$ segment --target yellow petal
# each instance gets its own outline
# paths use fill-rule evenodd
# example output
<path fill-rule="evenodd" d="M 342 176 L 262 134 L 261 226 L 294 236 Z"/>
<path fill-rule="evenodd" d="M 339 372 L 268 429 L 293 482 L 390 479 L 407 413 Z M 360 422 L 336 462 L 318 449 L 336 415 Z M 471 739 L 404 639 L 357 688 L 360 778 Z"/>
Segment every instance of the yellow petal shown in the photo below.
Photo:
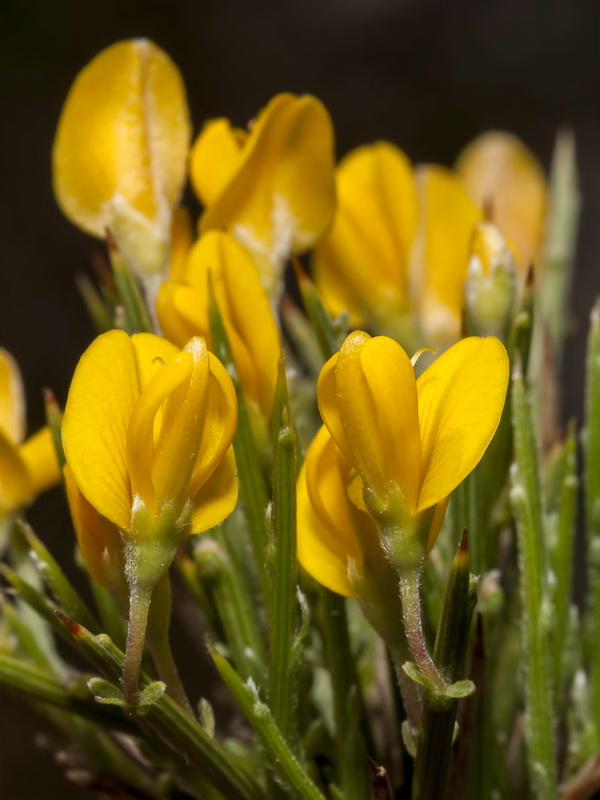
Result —
<path fill-rule="evenodd" d="M 238 488 L 236 465 L 232 446 L 230 447 L 221 461 L 210 477 L 202 486 L 193 499 L 192 518 L 190 528 L 190 534 L 199 533 L 221 523 L 233 510 L 237 502 Z"/>
<path fill-rule="evenodd" d="M 19 454 L 18 449 L 0 429 L 0 514 L 22 508 L 31 498 L 33 494 L 30 477 L 26 466 Z"/>
<path fill-rule="evenodd" d="M 410 162 L 398 148 L 384 141 L 354 150 L 342 160 L 336 175 L 338 205 L 332 230 L 316 248 L 314 262 L 314 280 L 334 314 L 349 306 L 363 321 L 394 313 L 405 313 L 409 307 L 407 288 L 408 262 L 417 223 L 417 195 Z"/>
<path fill-rule="evenodd" d="M 233 128 L 228 120 L 223 118 L 207 121 L 192 147 L 190 158 L 190 176 L 193 187 L 198 197 L 204 206 L 209 206 L 216 200 L 234 174 L 240 162 L 242 148 L 247 137 L 246 133 L 240 129 Z"/>
<path fill-rule="evenodd" d="M 417 510 L 421 511 L 443 500 L 475 467 L 483 455 L 497 428 L 505 401 L 509 370 L 506 350 L 500 341 L 493 337 L 483 339 L 471 337 L 459 342 L 437 359 L 417 381 L 422 448 L 421 485 Z"/>
<path fill-rule="evenodd" d="M 339 471 L 335 445 L 326 427 L 322 426 L 309 449 L 298 479 L 297 512 L 298 525 L 297 548 L 299 562 L 314 578 L 329 589 L 345 596 L 355 596 L 348 575 L 348 563 L 351 558 L 358 566 L 359 572 L 362 558 L 354 533 L 347 494 Z"/>
<path fill-rule="evenodd" d="M 388 337 L 380 336 L 366 341 L 361 352 L 361 365 L 376 411 L 376 427 L 366 433 L 381 451 L 383 476 L 400 489 L 410 512 L 414 512 L 417 504 L 421 456 L 421 447 L 416 384 L 414 370 L 410 360 L 400 345 Z"/>
<path fill-rule="evenodd" d="M 167 463 L 157 455 L 162 442 L 164 450 L 164 428 L 170 433 L 172 428 L 177 426 L 177 420 L 173 419 L 173 409 L 165 409 L 159 421 L 157 417 L 159 410 L 171 397 L 182 384 L 186 386 L 194 368 L 194 357 L 189 353 L 181 352 L 161 366 L 149 383 L 143 387 L 132 411 L 127 434 L 127 459 L 132 497 L 139 495 L 151 513 L 155 508 L 159 511 L 167 499 L 177 505 L 179 497 L 171 496 L 171 480 L 165 479 L 165 470 L 172 472 L 179 487 L 183 489 L 193 462 L 181 452 L 179 436 L 167 436 L 168 446 L 176 451 L 170 453 Z M 185 440 L 184 453 L 188 456 Z"/>
<path fill-rule="evenodd" d="M 418 300 L 421 323 L 429 344 L 439 349 L 444 349 L 460 337 L 462 312 L 464 304 L 463 285 L 466 277 L 471 239 L 475 225 L 481 218 L 481 214 L 456 177 L 447 169 L 436 166 L 419 167 L 417 174 L 417 185 L 422 207 L 422 215 L 417 234 L 411 267 L 411 280 L 414 295 Z"/>
<path fill-rule="evenodd" d="M 262 284 L 270 293 L 277 289 L 280 269 L 291 252 L 298 253 L 310 248 L 325 232 L 331 223 L 335 202 L 333 155 L 333 132 L 330 118 L 325 108 L 316 98 L 309 96 L 296 97 L 290 94 L 280 94 L 273 99 L 259 116 L 250 133 L 237 169 L 219 196 L 207 209 L 201 220 L 201 231 L 217 228 L 230 228 L 237 238 L 262 260 Z"/>
<path fill-rule="evenodd" d="M 28 439 L 19 448 L 19 454 L 26 466 L 30 477 L 32 492 L 35 495 L 58 484 L 61 478 L 61 473 L 54 440 L 50 429 L 46 426 Z"/>
<path fill-rule="evenodd" d="M 17 363 L 7 350 L 0 348 L 0 428 L 12 443 L 18 443 L 22 441 L 25 435 L 25 402 L 23 385 L 21 375 Z"/>
<path fill-rule="evenodd" d="M 221 363 L 212 353 L 208 353 L 211 376 L 209 380 L 206 413 L 194 469 L 190 482 L 190 497 L 195 496 L 210 477 L 229 449 L 237 426 L 237 400 L 233 384 L 226 370 Z"/>
<path fill-rule="evenodd" d="M 106 586 L 107 580 L 104 568 L 103 558 L 105 543 L 101 522 L 102 518 L 95 509 L 85 498 L 77 486 L 72 472 L 67 464 L 65 464 L 64 471 L 65 484 L 69 506 L 80 549 L 87 569 L 95 582 L 101 586 Z"/>
<path fill-rule="evenodd" d="M 190 212 L 185 206 L 180 206 L 174 211 L 171 232 L 170 271 L 169 272 L 171 279 L 177 281 L 182 279 L 186 268 L 188 256 L 193 244 L 194 235 Z"/>
<path fill-rule="evenodd" d="M 179 198 L 184 182 L 190 130 L 185 92 L 179 72 L 167 55 L 149 40 L 140 39 L 120 42 L 104 50 L 80 72 L 68 96 L 61 116 L 53 149 L 54 191 L 62 210 L 75 224 L 96 236 L 104 236 L 106 227 L 111 229 L 124 256 L 144 272 L 156 272 L 166 267 L 171 224 L 171 213 Z"/>
<path fill-rule="evenodd" d="M 468 145 L 458 158 L 456 168 L 459 176 L 473 200 L 482 208 L 486 205 L 490 207 L 491 219 L 514 247 L 517 264 L 525 271 L 531 263 L 538 263 L 545 224 L 547 209 L 547 183 L 541 166 L 529 149 L 516 136 L 501 132 L 488 132 L 480 136 Z"/>
<path fill-rule="evenodd" d="M 157 299 L 157 313 L 165 336 L 182 347 L 193 335 L 203 335 L 211 347 L 208 294 L 208 282 L 210 274 L 217 304 L 227 332 L 244 392 L 248 400 L 258 406 L 264 418 L 268 419 L 272 410 L 277 374 L 277 365 L 281 346 L 279 334 L 267 294 L 261 286 L 257 268 L 250 256 L 228 233 L 211 231 L 202 236 L 191 250 L 184 278 L 190 286 L 162 284 Z"/>
<path fill-rule="evenodd" d="M 186 284 L 171 282 L 163 282 L 159 288 L 156 303 L 157 316 L 164 337 L 179 347 L 183 347 L 193 336 L 202 335 L 209 341 L 209 330 L 208 309 L 206 293 Z"/>
<path fill-rule="evenodd" d="M 121 330 L 106 333 L 97 338 L 84 353 L 74 373 L 65 409 L 62 432 L 65 454 L 77 484 L 88 501 L 102 514 L 122 529 L 128 529 L 131 519 L 131 494 L 127 462 L 127 434 L 130 418 L 140 392 L 140 379 L 132 340 Z"/>

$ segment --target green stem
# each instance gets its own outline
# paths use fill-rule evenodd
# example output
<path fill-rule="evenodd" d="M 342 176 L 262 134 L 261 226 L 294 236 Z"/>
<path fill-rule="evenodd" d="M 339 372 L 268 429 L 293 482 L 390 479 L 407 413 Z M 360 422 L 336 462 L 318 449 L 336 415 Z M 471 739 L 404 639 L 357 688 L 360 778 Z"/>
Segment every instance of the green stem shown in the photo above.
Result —
<path fill-rule="evenodd" d="M 169 632 L 171 612 L 171 592 L 169 574 L 165 573 L 154 589 L 153 603 L 150 607 L 147 636 L 149 648 L 160 678 L 166 685 L 168 694 L 186 711 L 193 716 L 193 711 L 181 681 L 178 669 L 173 657 L 169 639 Z"/>
<path fill-rule="evenodd" d="M 420 586 L 421 569 L 407 569 L 400 573 L 399 585 L 403 619 L 407 641 L 413 658 L 419 670 L 431 683 L 436 691 L 443 693 L 446 687 L 446 682 L 434 662 L 429 652 L 423 631 L 421 602 L 420 597 Z"/>
<path fill-rule="evenodd" d="M 138 682 L 142 659 L 148 618 L 152 596 L 152 587 L 147 585 L 136 582 L 131 585 L 126 651 L 121 681 L 125 699 L 130 705 L 135 706 L 139 700 Z"/>
<path fill-rule="evenodd" d="M 434 650 L 435 663 L 452 684 L 463 677 L 468 644 L 471 616 L 477 597 L 470 590 L 469 554 L 466 531 L 452 563 L 444 597 L 444 603 Z M 426 701 L 416 757 L 412 789 L 412 800 L 428 800 L 435 797 L 441 800 L 445 796 L 458 701 L 454 700 L 447 703 L 442 709 Z"/>

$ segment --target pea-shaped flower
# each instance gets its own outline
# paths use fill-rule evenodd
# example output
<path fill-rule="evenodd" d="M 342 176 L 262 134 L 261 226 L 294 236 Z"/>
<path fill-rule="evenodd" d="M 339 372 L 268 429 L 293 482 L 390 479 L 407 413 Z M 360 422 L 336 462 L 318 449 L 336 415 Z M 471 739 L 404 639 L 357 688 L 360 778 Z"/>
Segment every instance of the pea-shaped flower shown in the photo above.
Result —
<path fill-rule="evenodd" d="M 49 428 L 45 427 L 25 441 L 25 400 L 21 376 L 16 362 L 6 350 L 0 348 L 0 523 L 11 514 L 21 509 L 39 493 L 58 483 L 60 479 L 60 469 L 53 440 Z"/>
<path fill-rule="evenodd" d="M 480 461 L 500 421 L 508 382 L 508 356 L 498 338 L 466 338 L 450 348 L 417 379 L 411 361 L 401 347 L 391 339 L 356 331 L 347 338 L 338 354 L 332 357 L 321 371 L 317 394 L 324 425 L 310 447 L 298 482 L 298 555 L 302 564 L 319 582 L 344 595 L 357 595 L 368 618 L 389 643 L 397 639 L 397 624 L 388 597 L 399 596 L 393 589 L 399 585 L 405 633 L 418 666 L 442 693 L 446 684 L 428 654 L 422 634 L 418 589 L 425 556 L 433 545 L 443 519 L 447 497 Z M 389 564 L 397 570 L 395 580 L 390 578 Z"/>
<path fill-rule="evenodd" d="M 341 162 L 336 172 L 338 204 L 332 229 L 316 247 L 314 261 L 315 282 L 332 313 L 348 310 L 352 324 L 370 327 L 389 334 L 411 348 L 422 340 L 439 349 L 444 349 L 460 337 L 463 302 L 463 285 L 467 272 L 470 239 L 481 214 L 456 176 L 448 170 L 437 166 L 413 167 L 402 151 L 388 142 L 381 141 L 352 151 Z"/>
<path fill-rule="evenodd" d="M 276 95 L 258 116 L 247 135 L 231 127 L 226 120 L 220 119 L 208 123 L 194 144 L 191 159 L 191 175 L 194 188 L 206 207 L 200 223 L 201 232 L 216 228 L 227 228 L 252 253 L 259 266 L 262 284 L 272 297 L 279 295 L 281 272 L 287 259 L 312 247 L 323 235 L 331 224 L 335 203 L 333 131 L 329 113 L 315 97 L 284 94 Z"/>
<path fill-rule="evenodd" d="M 126 571 L 130 589 L 129 636 L 123 683 L 127 698 L 134 703 L 137 696 L 137 678 L 146 623 L 153 589 L 166 572 L 184 535 L 198 533 L 220 523 L 234 508 L 237 498 L 237 481 L 231 444 L 237 420 L 237 406 L 234 388 L 223 366 L 207 349 L 204 340 L 196 336 L 182 349 L 153 334 L 140 334 L 130 337 L 122 331 L 111 331 L 98 337 L 83 355 L 75 371 L 66 405 L 63 423 L 63 441 L 67 463 L 83 496 L 100 514 L 120 529 L 125 548 Z"/>
<path fill-rule="evenodd" d="M 138 39 L 117 43 L 104 50 L 81 71 L 69 93 L 61 115 L 53 148 L 53 178 L 55 195 L 62 210 L 73 223 L 92 235 L 104 237 L 109 229 L 124 257 L 139 276 L 146 278 L 164 273 L 168 265 L 173 210 L 178 202 L 184 184 L 190 135 L 187 103 L 182 79 L 176 67 L 165 53 L 150 41 Z"/>
<path fill-rule="evenodd" d="M 211 348 L 208 281 L 210 276 L 216 302 L 224 323 L 246 399 L 251 409 L 267 423 L 270 417 L 274 399 L 277 376 L 277 366 L 281 347 L 279 333 L 266 292 L 261 286 L 257 267 L 248 253 L 228 232 L 208 231 L 192 247 L 180 280 L 163 283 L 157 297 L 157 314 L 164 335 L 180 347 L 193 336 L 202 334 Z"/>

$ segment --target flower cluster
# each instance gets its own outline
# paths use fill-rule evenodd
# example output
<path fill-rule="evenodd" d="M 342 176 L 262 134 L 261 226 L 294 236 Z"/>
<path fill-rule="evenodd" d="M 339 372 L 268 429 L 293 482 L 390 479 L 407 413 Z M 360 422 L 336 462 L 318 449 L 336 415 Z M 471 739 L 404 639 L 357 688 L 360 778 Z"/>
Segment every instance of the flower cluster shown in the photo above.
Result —
<path fill-rule="evenodd" d="M 90 679 L 85 700 L 62 681 L 67 672 L 45 626 L 38 646 L 10 608 L 0 655 L 0 683 L 26 669 L 28 690 L 80 719 L 93 764 L 139 796 L 235 798 L 391 798 L 403 779 L 393 766 L 395 720 L 385 732 L 371 729 L 374 695 L 384 704 L 387 663 L 375 643 L 384 640 L 403 699 L 402 738 L 413 760 L 412 800 L 443 796 L 448 779 L 458 796 L 487 797 L 492 767 L 522 701 L 529 772 L 518 787 L 546 800 L 556 796 L 558 715 L 580 745 L 568 767 L 573 774 L 589 753 L 581 713 L 566 714 L 556 691 L 574 686 L 575 667 L 562 658 L 565 642 L 579 628 L 569 614 L 576 471 L 574 434 L 559 445 L 553 480 L 560 491 L 543 495 L 538 476 L 552 460 L 536 448 L 530 401 L 542 420 L 557 418 L 540 388 L 555 379 L 565 324 L 548 310 L 564 309 L 568 257 L 544 280 L 545 241 L 568 224 L 548 214 L 574 207 L 552 195 L 537 159 L 513 135 L 487 132 L 464 149 L 453 170 L 437 165 L 416 166 L 391 142 L 360 146 L 335 164 L 333 124 L 325 107 L 313 96 L 276 95 L 244 129 L 223 118 L 207 121 L 193 143 L 183 79 L 169 57 L 150 41 L 133 39 L 106 48 L 79 74 L 66 100 L 53 147 L 54 192 L 69 220 L 108 243 L 108 280 L 84 295 L 99 330 L 75 369 L 62 417 L 54 406 L 46 429 L 23 443 L 23 389 L 14 359 L 0 350 L 0 515 L 7 530 L 35 495 L 63 479 L 81 557 L 92 581 L 96 608 L 90 611 L 33 531 L 23 525 L 13 532 L 12 563 L 2 574 L 50 627 L 57 624 L 43 591 L 45 584 L 76 645 L 103 676 Z M 198 722 L 169 645 L 172 564 L 188 618 L 200 609 L 214 663 L 261 745 L 225 747 L 214 736 L 212 710 L 204 699 Z M 467 795 L 460 792 L 476 707 L 459 718 L 457 745 L 453 745 L 459 699 L 472 694 L 483 673 L 481 724 L 498 717 L 488 768 L 472 771 Z M 591 358 L 589 433 L 589 525 L 597 528 L 600 467 L 600 357 Z M 522 634 L 523 677 L 499 711 L 501 679 L 476 660 L 481 649 L 510 673 L 515 631 Z M 600 710 L 600 673 L 582 647 L 578 667 L 591 673 L 593 699 Z M 196 222 L 181 201 L 187 173 L 202 209 Z M 30 581 L 19 542 L 25 537 L 42 579 Z M 600 629 L 600 597 L 596 588 L 588 622 L 592 642 Z M 523 623 L 515 621 L 518 603 L 503 599 L 515 583 L 519 575 Z M 135 749 L 87 720 L 136 736 Z M 286 270 L 293 262 L 300 292 L 289 291 Z M 556 630 L 547 638 L 548 607 L 556 608 Z M 367 755 L 387 767 L 368 774 Z M 590 347 L 600 350 L 597 318 Z M 472 625 L 479 576 L 484 585 Z M 533 299 L 543 311 L 534 324 Z"/>

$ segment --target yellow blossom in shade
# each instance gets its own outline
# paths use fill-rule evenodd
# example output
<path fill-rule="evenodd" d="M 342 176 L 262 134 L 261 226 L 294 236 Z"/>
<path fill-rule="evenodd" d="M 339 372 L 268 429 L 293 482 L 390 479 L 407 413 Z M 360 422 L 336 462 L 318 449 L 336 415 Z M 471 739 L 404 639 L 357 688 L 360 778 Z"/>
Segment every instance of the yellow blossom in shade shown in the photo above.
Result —
<path fill-rule="evenodd" d="M 488 206 L 491 219 L 509 242 L 521 271 L 526 271 L 531 263 L 538 264 L 547 214 L 547 182 L 541 166 L 529 149 L 515 136 L 502 132 L 487 132 L 477 138 L 465 148 L 457 160 L 456 171 L 473 200 L 481 207 Z"/>
<path fill-rule="evenodd" d="M 185 90 L 178 70 L 166 54 L 149 40 L 139 39 L 120 42 L 104 50 L 80 72 L 66 100 L 59 123 L 53 149 L 53 181 L 56 198 L 66 216 L 83 230 L 103 238 L 108 227 L 122 253 L 137 273 L 146 276 L 164 273 L 168 265 L 172 215 L 183 188 L 190 137 L 190 128 Z"/>
<path fill-rule="evenodd" d="M 52 436 L 48 427 L 43 428 L 25 441 L 25 405 L 23 387 L 20 373 L 16 362 L 6 350 L 0 349 L 0 516 L 19 510 L 41 492 L 57 484 L 60 480 L 60 469 Z"/>
<path fill-rule="evenodd" d="M 406 156 L 392 144 L 384 141 L 355 149 L 342 160 L 336 172 L 337 208 L 332 229 L 315 250 L 313 268 L 315 282 L 330 310 L 335 314 L 347 309 L 353 325 L 374 323 L 386 329 L 393 325 L 393 318 L 398 319 L 410 312 L 412 304 L 408 289 L 409 258 L 417 225 L 418 211 L 417 196 L 412 167 Z"/>
<path fill-rule="evenodd" d="M 318 385 L 319 406 L 325 425 L 309 449 L 298 489 L 298 550 L 301 563 L 317 580 L 342 594 L 357 594 L 356 581 L 363 555 L 379 545 L 372 544 L 381 515 L 401 513 L 403 526 L 420 538 L 419 557 L 432 547 L 443 518 L 447 496 L 478 464 L 494 434 L 503 409 L 508 380 L 508 358 L 502 343 L 494 337 L 463 339 L 443 354 L 417 379 L 410 360 L 400 345 L 386 337 L 374 337 L 357 330 L 347 338 L 339 353 L 332 357 L 323 368 Z M 363 513 L 368 511 L 373 519 L 358 524 L 350 503 Z"/>
<path fill-rule="evenodd" d="M 192 153 L 192 182 L 199 196 L 207 205 L 200 224 L 201 233 L 217 227 L 228 229 L 252 253 L 259 266 L 262 284 L 271 296 L 279 295 L 282 268 L 289 256 L 310 249 L 324 234 L 332 222 L 335 204 L 333 128 L 328 113 L 322 104 L 312 96 L 296 96 L 285 93 L 274 97 L 253 124 L 246 139 L 221 119 L 208 124 L 195 142 Z"/>
<path fill-rule="evenodd" d="M 193 227 L 190 213 L 186 207 L 180 206 L 174 211 L 171 233 L 171 247 L 169 277 L 173 280 L 179 280 L 183 279 L 188 257 L 194 241 Z"/>
<path fill-rule="evenodd" d="M 233 385 L 223 366 L 207 349 L 202 338 L 195 337 L 181 350 L 165 340 L 151 334 L 137 334 L 130 338 L 122 331 L 110 331 L 97 338 L 83 355 L 76 369 L 68 396 L 63 423 L 63 441 L 66 458 L 77 485 L 88 502 L 101 514 L 123 531 L 126 539 L 144 536 L 133 524 L 133 518 L 142 508 L 149 519 L 157 519 L 169 507 L 186 533 L 198 533 L 220 523 L 234 508 L 237 497 L 237 481 L 231 444 L 237 420 L 237 407 Z"/>
<path fill-rule="evenodd" d="M 466 277 L 471 243 L 475 226 L 483 218 L 481 213 L 455 175 L 443 167 L 430 165 L 418 168 L 416 175 L 421 214 L 411 261 L 411 292 L 415 299 L 421 327 L 428 344 L 442 351 L 460 338 L 464 303 L 464 282 Z"/>
<path fill-rule="evenodd" d="M 277 378 L 277 366 L 281 347 L 279 334 L 266 291 L 261 287 L 257 267 L 243 247 L 228 232 L 210 231 L 202 236 L 191 250 L 181 282 L 167 282 L 162 285 L 157 296 L 157 313 L 164 335 L 180 347 L 194 335 L 203 335 L 211 347 L 209 312 L 208 279 L 210 274 L 216 301 L 226 329 L 246 399 L 257 409 L 264 419 L 269 419 L 272 409 Z"/>

